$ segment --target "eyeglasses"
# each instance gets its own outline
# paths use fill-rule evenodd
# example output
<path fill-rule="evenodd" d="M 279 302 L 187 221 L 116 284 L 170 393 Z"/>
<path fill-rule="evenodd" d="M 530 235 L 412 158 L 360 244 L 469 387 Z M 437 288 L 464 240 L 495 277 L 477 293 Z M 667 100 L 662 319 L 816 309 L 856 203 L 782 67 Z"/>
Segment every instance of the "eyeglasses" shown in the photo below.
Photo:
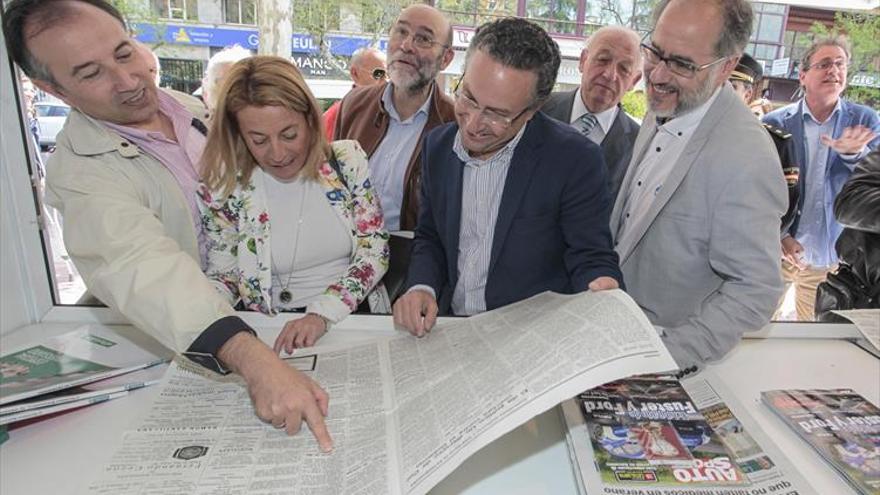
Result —
<path fill-rule="evenodd" d="M 807 65 L 803 70 L 806 71 L 814 68 L 824 72 L 833 66 L 839 70 L 843 70 L 848 68 L 848 65 L 846 61 L 841 59 L 834 60 L 828 59 L 824 59 L 820 61 L 811 65 Z"/>
<path fill-rule="evenodd" d="M 460 109 L 469 114 L 476 113 L 477 119 L 481 118 L 489 125 L 499 131 L 507 130 L 514 122 L 532 108 L 531 104 L 513 117 L 503 116 L 493 110 L 481 107 L 473 98 L 463 93 L 460 87 L 464 77 L 464 73 L 456 85 L 453 91 L 455 99 L 455 103 L 461 107 Z"/>
<path fill-rule="evenodd" d="M 383 80 L 387 78 L 387 73 L 385 69 L 380 68 L 376 68 L 371 72 L 371 77 L 375 80 Z"/>
<path fill-rule="evenodd" d="M 661 62 L 665 62 L 668 69 L 674 74 L 684 78 L 694 78 L 697 72 L 704 70 L 727 59 L 729 57 L 722 57 L 706 64 L 698 65 L 691 62 L 674 57 L 664 57 L 660 51 L 643 41 L 640 46 L 644 53 L 647 61 L 653 65 L 657 65 Z"/>
<path fill-rule="evenodd" d="M 412 33 L 410 30 L 403 26 L 396 26 L 391 29 L 390 36 L 391 40 L 397 43 L 401 43 L 412 36 L 412 44 L 417 48 L 425 50 L 433 48 L 435 45 L 439 45 L 445 49 L 449 49 L 449 46 L 433 39 L 425 34 L 419 33 Z"/>

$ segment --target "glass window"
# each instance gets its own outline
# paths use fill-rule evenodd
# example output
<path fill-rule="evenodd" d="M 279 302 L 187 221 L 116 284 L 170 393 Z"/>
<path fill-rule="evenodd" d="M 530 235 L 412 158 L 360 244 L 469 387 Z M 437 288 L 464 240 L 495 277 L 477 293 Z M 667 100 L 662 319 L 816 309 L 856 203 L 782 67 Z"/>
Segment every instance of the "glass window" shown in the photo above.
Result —
<path fill-rule="evenodd" d="M 198 4 L 197 0 L 151 0 L 151 4 L 153 13 L 160 18 L 177 20 L 194 21 L 198 21 Z"/>
<path fill-rule="evenodd" d="M 578 20 L 578 0 L 527 0 L 526 5 L 525 16 L 545 28 L 548 32 L 568 34 L 575 34 L 577 30 Z"/>
<path fill-rule="evenodd" d="M 773 15 L 763 15 L 761 18 L 759 27 L 757 31 L 757 40 L 764 41 L 779 42 L 782 36 L 783 30 L 783 16 Z"/>
<path fill-rule="evenodd" d="M 472 26 L 477 26 L 488 21 L 494 20 L 501 17 L 517 15 L 517 4 L 516 0 L 436 0 L 435 6 L 446 14 L 453 24 Z"/>
<path fill-rule="evenodd" d="M 256 25 L 256 12 L 257 4 L 255 0 L 224 0 L 225 14 L 226 23 Z"/>

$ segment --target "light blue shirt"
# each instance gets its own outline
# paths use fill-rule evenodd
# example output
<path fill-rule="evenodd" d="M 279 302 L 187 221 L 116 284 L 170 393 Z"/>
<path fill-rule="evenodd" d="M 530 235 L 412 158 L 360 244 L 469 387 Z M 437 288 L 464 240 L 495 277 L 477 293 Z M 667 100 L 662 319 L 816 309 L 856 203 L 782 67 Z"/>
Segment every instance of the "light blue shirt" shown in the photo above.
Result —
<path fill-rule="evenodd" d="M 806 102 L 802 102 L 806 171 L 804 195 L 800 219 L 795 238 L 804 248 L 804 262 L 815 268 L 826 268 L 836 264 L 838 260 L 834 246 L 838 236 L 832 231 L 832 226 L 836 221 L 833 217 L 829 217 L 835 197 L 828 184 L 830 148 L 821 143 L 820 135 L 832 135 L 841 113 L 841 105 L 839 99 L 836 106 L 825 122 L 819 122 L 811 113 Z"/>
<path fill-rule="evenodd" d="M 392 92 L 393 85 L 388 84 L 382 96 L 383 105 L 390 117 L 388 130 L 375 151 L 369 159 L 369 165 L 371 182 L 379 197 L 387 230 L 395 231 L 400 229 L 400 213 L 403 201 L 406 170 L 428 118 L 428 112 L 431 102 L 431 94 L 416 113 L 403 122 L 393 103 Z"/>

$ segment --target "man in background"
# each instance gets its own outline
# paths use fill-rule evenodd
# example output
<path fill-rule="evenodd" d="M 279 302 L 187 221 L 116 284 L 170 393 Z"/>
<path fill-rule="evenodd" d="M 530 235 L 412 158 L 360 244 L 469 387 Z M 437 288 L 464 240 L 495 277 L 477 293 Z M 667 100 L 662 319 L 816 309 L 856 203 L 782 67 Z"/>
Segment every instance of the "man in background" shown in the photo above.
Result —
<path fill-rule="evenodd" d="M 616 26 L 607 26 L 601 28 L 588 38 L 580 57 L 581 85 L 573 91 L 553 93 L 541 109 L 548 115 L 571 125 L 601 147 L 608 171 L 608 182 L 611 200 L 615 200 L 630 161 L 639 126 L 621 107 L 620 100 L 640 80 L 642 61 L 638 34 L 628 28 Z"/>
<path fill-rule="evenodd" d="M 386 82 L 386 55 L 378 49 L 370 47 L 362 47 L 353 52 L 350 62 L 349 74 L 353 83 L 353 88 L 380 84 Z M 328 141 L 332 141 L 341 100 L 337 100 L 323 113 L 325 135 Z"/>
<path fill-rule="evenodd" d="M 781 232 L 786 233 L 792 224 L 798 206 L 799 188 L 799 166 L 795 160 L 794 145 L 791 134 L 783 129 L 764 123 L 764 127 L 768 132 L 777 150 L 788 189 L 788 207 L 781 221 Z M 736 67 L 728 78 L 735 92 L 754 113 L 757 106 L 753 103 L 761 101 L 759 90 L 763 71 L 762 65 L 748 54 L 743 53 Z M 764 114 L 757 114 L 759 118 Z"/>
<path fill-rule="evenodd" d="M 221 86 L 222 81 L 228 71 L 233 64 L 252 55 L 250 51 L 238 45 L 233 45 L 222 50 L 211 56 L 207 64 L 201 87 L 201 97 L 210 112 L 213 112 L 217 105 L 218 92 Z"/>
<path fill-rule="evenodd" d="M 834 217 L 833 205 L 837 195 L 850 176 L 857 162 L 880 145 L 880 119 L 874 109 L 845 100 L 841 95 L 846 87 L 850 53 L 849 46 L 844 38 L 828 38 L 816 41 L 807 51 L 801 61 L 799 78 L 805 95 L 799 101 L 765 115 L 764 122 L 784 129 L 791 134 L 795 145 L 795 160 L 801 168 L 799 208 L 791 226 L 782 238 L 782 272 L 787 285 L 794 286 L 797 319 L 809 321 L 813 319 L 817 286 L 835 266 L 838 260 L 834 245 L 844 227 Z"/>
<path fill-rule="evenodd" d="M 388 74 L 391 80 L 383 84 L 353 89 L 341 102 L 334 133 L 335 140 L 352 139 L 359 141 L 368 156 L 372 184 L 381 201 L 386 228 L 390 231 L 415 229 L 418 210 L 422 139 L 428 131 L 454 118 L 452 101 L 435 82 L 438 73 L 449 65 L 453 58 L 451 25 L 439 10 L 425 4 L 415 4 L 404 9 L 391 28 L 388 45 Z"/>

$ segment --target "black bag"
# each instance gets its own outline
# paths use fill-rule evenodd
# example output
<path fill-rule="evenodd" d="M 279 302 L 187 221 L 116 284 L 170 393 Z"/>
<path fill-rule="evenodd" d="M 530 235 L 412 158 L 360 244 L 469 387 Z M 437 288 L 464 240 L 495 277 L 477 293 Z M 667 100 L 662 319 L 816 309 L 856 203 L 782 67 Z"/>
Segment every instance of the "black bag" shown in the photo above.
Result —
<path fill-rule="evenodd" d="M 845 263 L 841 263 L 836 272 L 828 274 L 827 279 L 818 285 L 815 306 L 815 313 L 818 321 L 829 322 L 848 322 L 848 320 L 832 313 L 831 310 L 865 309 L 873 309 L 880 308 L 878 297 L 880 293 L 880 285 L 871 288 L 852 270 L 851 266 Z"/>

